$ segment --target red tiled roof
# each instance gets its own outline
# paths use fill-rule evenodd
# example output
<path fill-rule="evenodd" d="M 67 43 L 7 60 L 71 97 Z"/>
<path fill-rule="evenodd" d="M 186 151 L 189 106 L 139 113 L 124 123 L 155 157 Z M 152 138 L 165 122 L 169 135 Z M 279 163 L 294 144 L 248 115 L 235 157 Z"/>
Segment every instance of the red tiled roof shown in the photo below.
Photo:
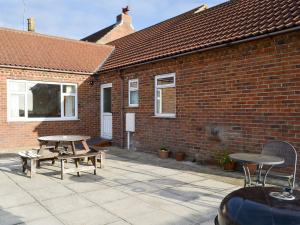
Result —
<path fill-rule="evenodd" d="M 0 28 L 0 65 L 5 66 L 12 66 L 33 68 L 50 70 L 65 71 L 83 73 L 94 73 L 104 62 L 114 49 L 112 46 L 95 44 L 63 38 L 53 37 L 30 32 L 19 31 L 10 29 Z"/>
<path fill-rule="evenodd" d="M 115 50 L 101 69 L 101 71 L 124 67 L 165 57 L 191 51 L 219 45 L 225 43 L 244 39 L 291 28 L 300 26 L 300 0 L 232 0 L 195 14 L 196 9 L 190 11 L 155 25 L 112 42 L 108 44 L 116 46 Z"/>

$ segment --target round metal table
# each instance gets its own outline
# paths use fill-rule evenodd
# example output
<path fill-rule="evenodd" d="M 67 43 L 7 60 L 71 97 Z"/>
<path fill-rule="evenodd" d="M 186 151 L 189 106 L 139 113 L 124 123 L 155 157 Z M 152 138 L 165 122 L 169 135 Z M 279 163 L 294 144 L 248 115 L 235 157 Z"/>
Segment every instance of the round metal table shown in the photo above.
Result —
<path fill-rule="evenodd" d="M 223 199 L 220 206 L 218 215 L 215 220 L 215 225 L 287 225 L 296 225 L 300 224 L 300 191 L 294 190 L 292 194 L 294 198 L 291 200 L 280 199 L 272 197 L 271 193 L 278 192 L 282 192 L 283 189 L 271 187 L 247 187 L 232 192 Z"/>
<path fill-rule="evenodd" d="M 90 150 L 88 144 L 87 146 L 86 140 L 90 139 L 90 137 L 89 136 L 73 135 L 54 135 L 52 136 L 43 136 L 38 138 L 38 140 L 40 143 L 40 149 L 39 154 L 43 155 L 43 150 L 47 148 L 46 147 L 49 142 L 54 143 L 55 143 L 55 149 L 57 149 L 60 143 L 67 143 L 67 144 L 72 151 L 75 156 L 76 154 L 75 142 L 79 142 L 82 144 L 85 151 L 89 151 Z"/>
<path fill-rule="evenodd" d="M 267 155 L 263 154 L 243 153 L 233 153 L 235 154 L 230 154 L 229 157 L 234 161 L 241 163 L 244 171 L 245 177 L 245 181 L 244 186 L 256 186 L 260 185 L 265 186 L 266 178 L 268 174 L 273 167 L 273 166 L 282 164 L 284 163 L 284 159 L 276 156 Z M 253 183 L 251 179 L 251 175 L 248 166 L 248 164 L 257 164 L 258 166 L 257 180 Z M 262 180 L 262 170 L 264 165 L 269 167 L 266 171 Z"/>

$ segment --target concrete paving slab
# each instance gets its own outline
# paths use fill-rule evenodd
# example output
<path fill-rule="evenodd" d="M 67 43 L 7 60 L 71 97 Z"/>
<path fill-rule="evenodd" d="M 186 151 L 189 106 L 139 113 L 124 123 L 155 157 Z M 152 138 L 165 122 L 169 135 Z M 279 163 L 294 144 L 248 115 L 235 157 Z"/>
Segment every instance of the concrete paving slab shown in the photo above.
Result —
<path fill-rule="evenodd" d="M 35 199 L 25 192 L 20 190 L 21 191 L 14 191 L 13 193 L 2 195 L 0 197 L 0 208 L 4 209 L 12 207 L 19 206 L 27 204 L 34 203 L 35 201 Z"/>
<path fill-rule="evenodd" d="M 49 216 L 51 217 L 48 217 L 40 219 L 35 220 L 20 224 L 21 225 L 63 225 L 63 223 L 58 220 L 58 219 L 53 216 Z"/>
<path fill-rule="evenodd" d="M 139 182 L 123 185 L 115 187 L 115 188 L 120 190 L 131 195 L 138 195 L 143 194 L 156 192 L 156 191 L 160 190 L 160 187 L 156 186 L 151 184 L 153 183 L 145 181 L 147 182 Z"/>
<path fill-rule="evenodd" d="M 80 208 L 84 208 L 89 207 L 95 205 L 90 201 L 89 201 L 82 197 L 75 194 L 71 194 L 73 195 L 66 196 L 61 198 L 61 197 L 56 198 L 43 201 L 41 201 L 41 204 L 46 208 L 53 214 L 58 214 L 72 211 L 76 210 Z"/>
<path fill-rule="evenodd" d="M 32 195 L 40 201 L 45 200 L 51 199 L 53 198 L 64 197 L 69 195 L 74 194 L 74 192 L 67 188 L 59 184 L 57 184 L 55 185 L 49 186 L 41 189 L 31 190 L 29 190 L 30 194 Z"/>
<path fill-rule="evenodd" d="M 75 211 L 70 212 L 56 215 L 65 225 L 101 225 L 108 224 L 119 221 L 120 219 L 114 215 L 101 208 L 97 206 L 93 206 L 91 207 L 86 208 L 82 209 L 79 209 Z"/>
<path fill-rule="evenodd" d="M 85 193 L 82 193 L 82 197 L 83 196 L 90 201 L 95 203 L 101 206 L 102 204 L 116 201 L 129 197 L 129 195 L 117 189 L 113 188 L 110 188 L 102 190 L 104 189 Z"/>
<path fill-rule="evenodd" d="M 180 217 L 170 213 L 159 210 L 156 210 L 149 213 L 143 214 L 141 214 L 135 217 L 129 218 L 128 219 L 129 222 L 135 225 L 154 225 L 152 224 L 159 225 L 192 225 L 195 223 L 194 222 L 189 220 L 186 218 Z"/>
<path fill-rule="evenodd" d="M 6 209 L 4 210 L 0 210 L 0 224 L 3 225 L 9 225 L 18 224 L 37 219 L 44 218 L 50 216 L 49 212 L 38 204 L 39 203 L 33 203 L 31 204 L 23 205 Z"/>
<path fill-rule="evenodd" d="M 71 190 L 78 193 L 83 193 L 98 190 L 102 190 L 110 187 L 106 185 L 101 183 L 81 182 L 73 182 L 75 183 L 66 184 L 65 186 Z"/>
<path fill-rule="evenodd" d="M 131 224 L 123 220 L 122 220 L 108 224 L 109 225 L 131 225 Z"/>
<path fill-rule="evenodd" d="M 103 204 L 102 207 L 117 215 L 122 218 L 126 220 L 135 216 L 150 212 L 155 210 L 155 208 L 141 200 L 135 197 L 130 197 L 123 199 L 109 203 Z"/>

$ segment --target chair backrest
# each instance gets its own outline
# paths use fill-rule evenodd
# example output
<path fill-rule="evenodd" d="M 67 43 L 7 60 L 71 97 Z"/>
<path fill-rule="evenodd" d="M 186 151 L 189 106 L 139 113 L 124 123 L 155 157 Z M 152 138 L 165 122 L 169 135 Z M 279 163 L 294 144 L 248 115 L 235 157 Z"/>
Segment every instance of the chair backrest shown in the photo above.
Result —
<path fill-rule="evenodd" d="M 284 164 L 279 165 L 278 167 L 293 167 L 296 171 L 297 157 L 297 153 L 295 149 L 290 143 L 283 141 L 275 140 L 277 141 L 271 141 L 264 145 L 262 150 L 262 154 L 269 155 L 277 156 L 283 158 L 284 158 L 285 161 Z"/>

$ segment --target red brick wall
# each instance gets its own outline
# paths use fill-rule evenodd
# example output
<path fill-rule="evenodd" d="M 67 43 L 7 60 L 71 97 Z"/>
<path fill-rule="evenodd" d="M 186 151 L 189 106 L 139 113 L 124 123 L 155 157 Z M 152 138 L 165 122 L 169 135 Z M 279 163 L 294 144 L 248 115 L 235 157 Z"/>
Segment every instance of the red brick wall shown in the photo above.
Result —
<path fill-rule="evenodd" d="M 124 78 L 124 94 L 125 112 L 136 112 L 136 131 L 134 135 L 134 144 L 138 150 L 155 152 L 162 144 L 166 145 L 173 151 L 185 151 L 190 157 L 200 152 L 200 157 L 204 160 L 210 160 L 216 150 L 225 149 L 235 152 L 243 151 L 260 152 L 263 144 L 272 139 L 279 139 L 291 142 L 300 152 L 300 33 L 296 32 L 208 51 L 178 58 L 145 65 L 123 70 L 121 73 Z M 176 118 L 154 118 L 154 76 L 172 72 L 176 72 Z M 128 79 L 139 78 L 139 108 L 128 108 Z M 113 116 L 114 124 L 114 138 L 117 144 L 121 142 L 120 113 L 120 98 L 117 93 L 114 100 L 115 112 Z M 103 74 L 101 82 L 117 82 L 120 86 L 120 78 L 116 79 L 115 73 Z M 211 130 L 217 130 L 218 136 L 211 135 Z"/>
<path fill-rule="evenodd" d="M 99 122 L 99 85 L 90 86 L 88 83 L 89 76 L 85 75 L 80 75 L 59 73 L 35 71 L 31 70 L 11 69 L 0 68 L 0 105 L 1 109 L 0 120 L 0 151 L 15 150 L 19 148 L 25 148 L 37 145 L 36 139 L 38 136 L 60 134 L 76 134 L 89 135 L 94 137 L 100 135 Z M 41 81 L 78 83 L 78 110 L 79 120 L 74 121 L 22 122 L 7 122 L 7 94 L 6 79 L 30 80 Z"/>

